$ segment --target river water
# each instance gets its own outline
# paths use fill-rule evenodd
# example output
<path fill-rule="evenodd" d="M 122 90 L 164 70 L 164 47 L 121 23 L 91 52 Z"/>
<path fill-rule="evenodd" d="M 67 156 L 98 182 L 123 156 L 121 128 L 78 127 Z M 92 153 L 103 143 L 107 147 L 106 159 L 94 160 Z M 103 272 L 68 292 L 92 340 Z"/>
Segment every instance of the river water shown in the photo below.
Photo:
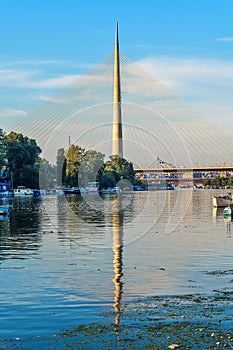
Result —
<path fill-rule="evenodd" d="M 48 336 L 60 331 L 92 322 L 120 322 L 120 317 L 124 312 L 124 305 L 140 298 L 155 296 L 193 294 L 199 293 L 209 295 L 213 294 L 215 290 L 232 290 L 233 244 L 231 233 L 232 221 L 224 218 L 221 209 L 213 209 L 212 202 L 213 190 L 188 190 L 137 192 L 110 196 L 94 194 L 83 196 L 75 196 L 53 195 L 40 198 L 26 197 L 13 199 L 13 208 L 9 218 L 0 220 L 0 325 L 0 337 Z"/>

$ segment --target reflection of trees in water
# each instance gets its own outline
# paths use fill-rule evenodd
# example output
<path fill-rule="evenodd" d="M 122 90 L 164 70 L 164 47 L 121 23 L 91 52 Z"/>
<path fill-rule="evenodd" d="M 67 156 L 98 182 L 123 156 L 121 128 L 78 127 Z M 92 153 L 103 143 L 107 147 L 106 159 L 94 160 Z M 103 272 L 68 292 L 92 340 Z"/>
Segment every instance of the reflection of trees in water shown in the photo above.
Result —
<path fill-rule="evenodd" d="M 41 240 L 41 235 L 39 232 L 41 216 L 41 200 L 30 197 L 22 198 L 13 198 L 13 208 L 7 219 L 8 220 L 0 221 L 0 259 L 11 258 L 18 259 L 22 259 L 27 258 L 27 254 L 25 255 L 24 253 L 20 254 L 20 251 L 30 251 L 30 257 L 33 250 L 38 250 L 40 246 L 39 243 Z"/>
<path fill-rule="evenodd" d="M 134 193 L 127 193 L 129 194 L 111 195 L 107 195 L 91 194 L 82 196 L 78 195 L 67 195 L 65 199 L 69 207 L 78 218 L 87 223 L 99 225 L 103 224 L 103 225 L 108 227 L 112 227 L 112 203 L 118 200 L 118 209 L 124 217 L 124 224 L 131 222 L 132 220 L 137 214 L 139 207 L 135 207 Z M 58 202 L 59 211 L 65 210 L 65 206 L 60 201 L 60 205 Z"/>
<path fill-rule="evenodd" d="M 99 223 L 104 222 L 104 214 L 98 206 L 98 204 L 93 201 L 92 202 L 93 205 L 90 205 L 90 202 L 86 201 L 82 196 L 78 195 L 67 195 L 65 198 L 70 208 L 80 219 L 88 223 Z M 94 194 L 92 195 L 91 195 L 93 200 L 95 200 L 98 195 Z"/>

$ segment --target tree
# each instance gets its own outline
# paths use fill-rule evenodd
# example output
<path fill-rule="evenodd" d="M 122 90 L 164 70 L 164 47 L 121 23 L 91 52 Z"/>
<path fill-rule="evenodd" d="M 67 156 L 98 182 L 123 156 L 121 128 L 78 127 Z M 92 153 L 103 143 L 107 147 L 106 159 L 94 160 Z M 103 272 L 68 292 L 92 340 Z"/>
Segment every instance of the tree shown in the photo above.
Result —
<path fill-rule="evenodd" d="M 56 162 L 57 168 L 57 185 L 59 186 L 63 186 L 61 185 L 65 184 L 66 167 L 66 163 L 65 152 L 64 148 L 60 148 L 62 149 L 58 149 L 57 154 L 57 158 Z"/>
<path fill-rule="evenodd" d="M 0 167 L 4 166 L 6 162 L 5 161 L 5 142 L 4 137 L 5 137 L 4 133 L 2 129 L 0 129 Z"/>
<path fill-rule="evenodd" d="M 80 165 L 79 178 L 80 186 L 85 186 L 89 182 L 95 182 L 95 181 L 99 182 L 99 172 L 104 163 L 104 154 L 100 152 L 98 152 L 94 150 L 87 150 L 85 152 Z"/>
<path fill-rule="evenodd" d="M 113 172 L 103 172 L 100 178 L 100 187 L 103 188 L 109 188 L 113 187 L 112 188 L 116 186 L 116 180 L 115 176 Z"/>
<path fill-rule="evenodd" d="M 110 186 L 110 187 L 114 187 L 120 180 L 124 179 L 128 180 L 131 184 L 134 184 L 135 173 L 133 168 L 133 164 L 125 159 L 120 157 L 112 156 L 110 158 L 104 165 L 101 172 L 101 177 L 100 184 L 102 188 L 106 188 L 109 187 L 109 183 L 113 183 L 113 179 L 115 179 L 115 181 L 114 186 Z"/>
<path fill-rule="evenodd" d="M 229 177 L 227 181 L 227 186 L 232 186 L 233 184 L 233 177 Z"/>
<path fill-rule="evenodd" d="M 5 143 L 5 135 L 2 129 L 0 129 L 0 179 L 5 179 L 7 177 L 6 164 L 6 160 Z"/>
<path fill-rule="evenodd" d="M 48 160 L 44 158 L 40 158 L 39 161 L 39 169 L 40 167 L 39 174 L 39 178 L 40 186 L 38 186 L 42 189 L 46 189 L 53 188 L 56 183 L 56 178 L 57 174 L 56 170 L 57 170 L 55 165 L 51 165 Z"/>
<path fill-rule="evenodd" d="M 84 154 L 85 150 L 80 147 L 80 146 L 72 144 L 69 149 L 65 152 L 66 164 L 66 185 L 70 186 L 71 187 L 77 187 L 78 185 L 78 177 L 79 167 L 82 161 Z"/>
<path fill-rule="evenodd" d="M 38 181 L 38 173 L 39 169 L 37 164 L 41 150 L 34 139 L 24 137 L 21 133 L 11 132 L 5 136 L 4 141 L 6 158 L 8 163 L 8 166 L 10 173 L 13 173 L 14 181 L 14 186 L 20 185 L 24 185 L 28 186 L 29 177 L 28 179 L 25 174 L 30 172 L 34 175 L 30 182 L 36 185 L 32 187 L 37 187 Z"/>

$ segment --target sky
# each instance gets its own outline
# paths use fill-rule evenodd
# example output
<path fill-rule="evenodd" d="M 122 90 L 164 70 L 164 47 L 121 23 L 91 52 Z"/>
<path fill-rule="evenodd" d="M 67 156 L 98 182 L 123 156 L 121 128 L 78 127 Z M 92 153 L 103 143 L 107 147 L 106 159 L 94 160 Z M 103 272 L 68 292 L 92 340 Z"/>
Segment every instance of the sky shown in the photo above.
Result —
<path fill-rule="evenodd" d="M 55 0 L 0 0 L 0 32 L 0 129 L 9 130 L 18 122 L 52 97 L 113 52 L 114 46 L 115 23 L 119 21 L 120 50 L 210 121 L 233 137 L 233 23 L 232 19 L 233 0 L 120 0 L 116 1 L 108 0 Z"/>

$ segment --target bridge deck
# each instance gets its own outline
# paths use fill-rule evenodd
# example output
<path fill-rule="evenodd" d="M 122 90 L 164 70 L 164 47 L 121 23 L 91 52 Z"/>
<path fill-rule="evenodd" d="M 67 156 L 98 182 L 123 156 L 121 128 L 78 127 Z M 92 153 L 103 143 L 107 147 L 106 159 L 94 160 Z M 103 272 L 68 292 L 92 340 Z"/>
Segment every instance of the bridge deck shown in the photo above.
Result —
<path fill-rule="evenodd" d="M 231 166 L 212 166 L 192 167 L 181 167 L 173 168 L 175 167 L 161 168 L 136 168 L 134 169 L 136 173 L 160 173 L 177 172 L 181 173 L 186 172 L 225 172 L 230 171 L 228 172 L 233 172 L 233 165 L 229 165 Z"/>

